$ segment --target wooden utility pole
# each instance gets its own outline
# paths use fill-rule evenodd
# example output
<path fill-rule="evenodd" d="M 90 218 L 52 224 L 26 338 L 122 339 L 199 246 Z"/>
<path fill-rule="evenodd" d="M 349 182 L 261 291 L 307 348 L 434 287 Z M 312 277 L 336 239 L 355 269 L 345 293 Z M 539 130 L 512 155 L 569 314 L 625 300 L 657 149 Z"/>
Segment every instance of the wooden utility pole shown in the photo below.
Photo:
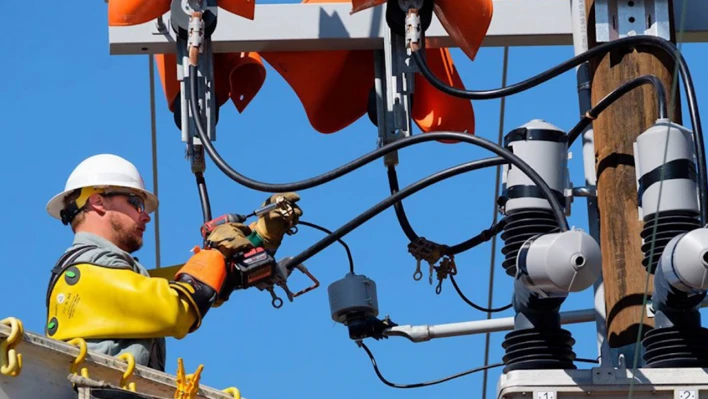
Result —
<path fill-rule="evenodd" d="M 642 307 L 647 275 L 642 263 L 644 255 L 641 250 L 642 240 L 640 235 L 644 222 L 638 219 L 636 179 L 633 155 L 633 143 L 636 137 L 652 125 L 658 117 L 654 89 L 649 85 L 645 85 L 630 92 L 603 112 L 593 123 L 596 159 L 598 205 L 600 217 L 600 237 L 603 259 L 603 274 L 607 321 L 607 339 L 615 358 L 607 359 L 609 364 L 616 364 L 618 352 L 632 356 L 640 324 L 643 324 L 643 334 L 653 327 L 653 321 L 645 314 L 642 322 Z M 664 84 L 667 94 L 667 102 L 671 101 L 672 83 L 674 68 L 674 62 L 659 50 L 640 48 L 641 52 L 625 49 L 613 52 L 593 61 L 590 68 L 592 79 L 592 103 L 596 104 L 606 95 L 624 83 L 641 75 L 650 74 L 657 76 Z M 594 0 L 586 0 L 588 45 L 590 49 L 596 46 Z M 681 123 L 679 95 L 675 93 L 674 107 L 669 106 L 669 116 L 674 122 Z M 675 44 L 675 31 L 672 1 L 668 0 L 671 25 L 671 39 Z M 649 296 L 653 291 L 653 276 L 649 276 Z M 632 357 L 628 357 L 627 361 L 631 365 Z M 634 2 L 618 1 L 627 4 Z"/>

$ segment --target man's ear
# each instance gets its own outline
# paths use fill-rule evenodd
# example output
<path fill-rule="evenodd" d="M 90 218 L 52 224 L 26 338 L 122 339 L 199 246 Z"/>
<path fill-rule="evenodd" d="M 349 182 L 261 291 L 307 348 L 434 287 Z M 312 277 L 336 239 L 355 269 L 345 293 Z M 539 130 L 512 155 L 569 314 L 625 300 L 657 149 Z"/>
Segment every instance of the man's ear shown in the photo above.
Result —
<path fill-rule="evenodd" d="M 107 210 L 106 205 L 106 198 L 96 193 L 88 197 L 87 204 L 89 208 L 95 211 L 100 215 L 105 214 Z"/>

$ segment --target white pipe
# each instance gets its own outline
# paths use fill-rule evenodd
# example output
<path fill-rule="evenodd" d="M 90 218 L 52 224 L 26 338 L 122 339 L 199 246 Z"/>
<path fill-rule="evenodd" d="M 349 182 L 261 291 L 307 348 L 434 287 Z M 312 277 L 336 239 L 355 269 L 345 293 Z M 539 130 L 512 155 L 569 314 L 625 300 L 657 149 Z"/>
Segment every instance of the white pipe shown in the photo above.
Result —
<path fill-rule="evenodd" d="M 474 321 L 435 325 L 421 325 L 417 326 L 407 325 L 393 327 L 384 331 L 384 334 L 388 336 L 399 336 L 407 338 L 413 342 L 423 342 L 438 338 L 443 338 L 513 330 L 514 326 L 514 317 L 502 318 Z M 575 311 L 561 312 L 561 324 L 571 324 L 587 322 L 593 320 L 595 316 L 595 309 L 584 309 Z"/>
<path fill-rule="evenodd" d="M 408 325 L 401 325 L 389 328 L 383 331 L 383 335 L 404 337 L 414 342 L 424 342 L 432 339 L 471 335 L 504 331 L 510 331 L 514 329 L 514 317 L 506 317 L 502 318 L 481 320 L 437 325 L 420 325 L 416 326 Z M 560 312 L 560 316 L 561 324 L 574 324 L 588 322 L 595 320 L 596 313 L 596 309 L 588 308 L 588 309 Z M 701 303 L 701 307 L 708 307 L 708 297 Z M 653 313 L 649 312 L 650 317 L 653 317 Z"/>

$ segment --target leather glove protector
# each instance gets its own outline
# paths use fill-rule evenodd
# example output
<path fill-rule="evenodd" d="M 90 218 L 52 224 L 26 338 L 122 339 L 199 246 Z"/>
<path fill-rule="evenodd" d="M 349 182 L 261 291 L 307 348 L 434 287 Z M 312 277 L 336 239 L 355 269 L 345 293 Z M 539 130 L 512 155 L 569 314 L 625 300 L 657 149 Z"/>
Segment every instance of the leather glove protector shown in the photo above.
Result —
<path fill-rule="evenodd" d="M 279 197 L 283 197 L 287 201 L 289 210 L 287 211 L 277 208 L 265 214 L 261 215 L 257 221 L 251 224 L 251 228 L 258 234 L 263 241 L 263 245 L 265 249 L 273 251 L 279 247 L 286 232 L 296 224 L 303 213 L 301 208 L 295 203 L 301 199 L 298 194 L 293 191 L 288 193 L 282 193 L 274 194 L 263 203 L 262 206 L 270 204 L 278 200 Z"/>
<path fill-rule="evenodd" d="M 239 252 L 246 251 L 253 249 L 253 245 L 247 237 L 252 233 L 251 229 L 247 226 L 241 223 L 226 223 L 215 228 L 207 237 L 206 244 L 211 247 L 219 250 L 228 261 Z"/>

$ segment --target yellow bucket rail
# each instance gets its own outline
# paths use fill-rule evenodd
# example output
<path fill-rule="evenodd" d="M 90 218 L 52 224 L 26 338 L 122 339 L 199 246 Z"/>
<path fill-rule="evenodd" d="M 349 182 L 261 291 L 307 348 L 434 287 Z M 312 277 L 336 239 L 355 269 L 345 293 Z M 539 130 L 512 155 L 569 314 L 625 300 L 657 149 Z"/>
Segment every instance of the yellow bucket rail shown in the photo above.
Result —
<path fill-rule="evenodd" d="M 76 387 L 80 390 L 93 389 L 100 387 L 120 388 L 148 396 L 167 399 L 175 398 L 188 399 L 241 399 L 240 391 L 236 388 L 217 389 L 200 384 L 199 380 L 204 366 L 200 364 L 194 374 L 185 374 L 182 359 L 179 359 L 178 375 L 172 375 L 136 364 L 134 357 L 128 353 L 115 357 L 89 351 L 85 339 L 76 338 L 66 342 L 55 340 L 39 334 L 25 332 L 21 321 L 16 318 L 10 317 L 0 321 L 0 397 L 17 398 L 50 397 L 55 399 L 76 398 Z"/>

